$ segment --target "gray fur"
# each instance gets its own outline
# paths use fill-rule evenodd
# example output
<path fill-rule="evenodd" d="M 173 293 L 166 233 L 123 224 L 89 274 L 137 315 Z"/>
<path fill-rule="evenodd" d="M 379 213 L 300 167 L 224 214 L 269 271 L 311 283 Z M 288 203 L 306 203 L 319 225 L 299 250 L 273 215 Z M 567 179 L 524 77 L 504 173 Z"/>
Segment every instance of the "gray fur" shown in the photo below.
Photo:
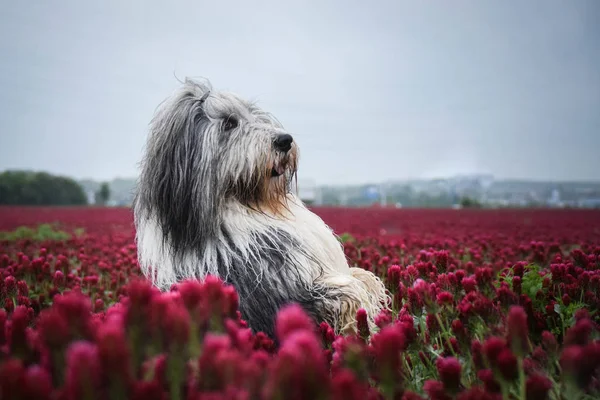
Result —
<path fill-rule="evenodd" d="M 189 80 L 159 107 L 152 121 L 133 206 L 140 266 L 146 275 L 161 289 L 166 290 L 174 283 L 191 278 L 201 279 L 210 274 L 218 276 L 235 287 L 240 297 L 240 311 L 252 329 L 273 335 L 275 313 L 285 304 L 298 303 L 317 321 L 326 321 L 336 328 L 338 316 L 349 309 L 344 301 L 356 304 L 370 302 L 380 294 L 370 295 L 352 275 L 339 244 L 327 226 L 288 191 L 296 173 L 298 149 L 294 141 L 289 152 L 277 150 L 273 143 L 278 136 L 288 133 L 276 119 L 255 105 L 233 94 L 213 91 L 210 84 Z M 296 211 L 285 214 L 288 205 Z"/>

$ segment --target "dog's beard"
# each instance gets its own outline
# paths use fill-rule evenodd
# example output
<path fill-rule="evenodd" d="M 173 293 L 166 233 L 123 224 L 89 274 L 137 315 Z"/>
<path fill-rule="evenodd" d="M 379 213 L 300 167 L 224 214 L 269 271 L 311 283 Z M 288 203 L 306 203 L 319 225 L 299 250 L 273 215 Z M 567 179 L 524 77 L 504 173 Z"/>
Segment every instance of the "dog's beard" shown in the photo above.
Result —
<path fill-rule="evenodd" d="M 296 146 L 293 146 L 291 150 L 287 153 L 275 152 L 271 153 L 267 159 L 263 169 L 253 177 L 251 182 L 244 186 L 248 187 L 238 199 L 244 204 L 259 211 L 268 212 L 277 215 L 283 215 L 283 211 L 288 210 L 288 197 L 287 195 L 291 188 L 291 184 L 296 178 L 298 155 Z"/>
<path fill-rule="evenodd" d="M 267 169 L 269 170 L 271 179 L 280 177 L 286 175 L 288 176 L 295 173 L 297 166 L 297 156 L 296 147 L 294 146 L 290 151 L 286 153 L 276 152 L 272 155 L 267 164 Z"/>

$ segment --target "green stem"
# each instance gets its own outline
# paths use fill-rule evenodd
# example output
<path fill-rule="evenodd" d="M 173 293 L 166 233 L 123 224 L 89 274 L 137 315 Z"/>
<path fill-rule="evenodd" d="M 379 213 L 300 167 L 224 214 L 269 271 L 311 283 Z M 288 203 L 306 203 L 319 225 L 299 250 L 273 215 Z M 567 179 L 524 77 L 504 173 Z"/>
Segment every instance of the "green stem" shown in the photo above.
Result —
<path fill-rule="evenodd" d="M 502 396 L 503 400 L 509 400 L 510 398 L 509 388 L 505 381 L 503 379 L 501 381 L 500 380 Z"/>
<path fill-rule="evenodd" d="M 458 358 L 458 357 L 450 341 L 449 337 L 450 335 L 448 331 L 443 323 L 439 314 L 440 313 L 436 313 L 433 315 L 435 315 L 439 325 L 442 330 L 444 337 L 443 339 L 445 340 L 450 350 L 454 357 Z"/>
<path fill-rule="evenodd" d="M 435 377 L 437 373 L 437 369 L 430 359 L 429 358 L 425 356 L 424 358 L 426 366 L 430 375 Z M 437 356 L 437 354 L 433 353 L 433 354 Z"/>
<path fill-rule="evenodd" d="M 523 361 L 522 357 L 518 357 L 518 371 L 519 375 L 520 393 L 520 399 L 522 400 L 526 400 L 526 381 L 525 372 L 523 366 Z"/>
<path fill-rule="evenodd" d="M 182 352 L 176 350 L 171 352 L 168 357 L 167 362 L 167 370 L 170 393 L 170 400 L 180 400 L 182 397 L 182 384 L 185 378 L 184 375 L 185 370 L 185 366 Z"/>
<path fill-rule="evenodd" d="M 121 400 L 126 400 L 126 395 L 124 387 L 123 382 L 119 380 L 115 380 L 110 384 L 109 391 L 110 395 L 110 399 Z M 114 376 L 113 379 L 115 379 Z"/>
<path fill-rule="evenodd" d="M 413 375 L 411 370 L 409 367 L 408 362 L 407 362 L 405 357 L 403 355 L 402 360 L 404 368 L 404 371 L 409 374 L 409 379 L 412 383 L 413 377 Z"/>

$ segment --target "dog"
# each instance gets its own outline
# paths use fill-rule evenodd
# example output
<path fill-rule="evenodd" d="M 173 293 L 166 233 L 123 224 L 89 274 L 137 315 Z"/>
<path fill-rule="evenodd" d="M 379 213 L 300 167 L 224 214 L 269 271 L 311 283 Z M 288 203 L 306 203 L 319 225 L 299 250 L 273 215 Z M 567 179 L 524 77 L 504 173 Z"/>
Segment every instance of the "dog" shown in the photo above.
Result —
<path fill-rule="evenodd" d="M 187 279 L 201 279 L 209 275 L 217 276 L 236 289 L 239 299 L 239 311 L 251 330 L 274 337 L 276 313 L 284 306 L 293 303 L 299 304 L 316 323 L 326 322 L 338 333 L 356 332 L 356 314 L 359 308 L 366 309 L 371 327 L 376 315 L 389 304 L 390 296 L 381 280 L 368 270 L 349 266 L 342 245 L 331 228 L 305 206 L 291 188 L 297 174 L 299 148 L 292 135 L 270 114 L 234 93 L 214 91 L 209 81 L 186 79 L 174 93 L 159 105 L 151 121 L 133 204 L 139 264 L 143 274 L 162 290 L 168 290 L 174 284 Z"/>

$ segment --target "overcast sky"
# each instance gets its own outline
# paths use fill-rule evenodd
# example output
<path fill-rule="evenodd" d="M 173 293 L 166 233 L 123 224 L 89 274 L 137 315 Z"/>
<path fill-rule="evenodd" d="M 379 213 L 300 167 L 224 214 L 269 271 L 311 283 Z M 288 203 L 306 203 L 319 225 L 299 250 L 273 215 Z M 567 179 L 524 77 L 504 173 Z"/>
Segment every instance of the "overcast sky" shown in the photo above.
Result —
<path fill-rule="evenodd" d="M 11 168 L 45 170 L 78 178 L 107 179 L 136 176 L 149 122 L 156 107 L 186 76 L 209 78 L 216 89 L 227 89 L 257 101 L 263 108 L 273 113 L 295 137 L 301 148 L 299 178 L 314 179 L 318 184 L 367 182 L 482 172 L 510 178 L 600 180 L 600 1 L 360 1 L 192 1 L 57 1 L 5 1 L 0 16 L 0 170 Z"/>

